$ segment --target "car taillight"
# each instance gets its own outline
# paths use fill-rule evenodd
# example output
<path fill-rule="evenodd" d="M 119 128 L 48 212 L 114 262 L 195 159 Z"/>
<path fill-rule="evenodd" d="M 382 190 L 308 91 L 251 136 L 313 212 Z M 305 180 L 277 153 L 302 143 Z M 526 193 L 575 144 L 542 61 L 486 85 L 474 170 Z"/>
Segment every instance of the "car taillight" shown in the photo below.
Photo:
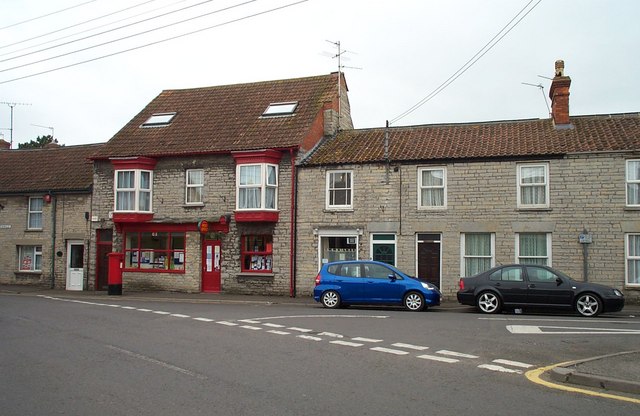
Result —
<path fill-rule="evenodd" d="M 320 284 L 321 280 L 320 274 L 318 274 L 315 279 L 315 284 L 316 286 Z"/>
<path fill-rule="evenodd" d="M 463 279 L 460 279 L 459 282 L 459 288 L 460 290 L 464 290 L 464 283 Z"/>

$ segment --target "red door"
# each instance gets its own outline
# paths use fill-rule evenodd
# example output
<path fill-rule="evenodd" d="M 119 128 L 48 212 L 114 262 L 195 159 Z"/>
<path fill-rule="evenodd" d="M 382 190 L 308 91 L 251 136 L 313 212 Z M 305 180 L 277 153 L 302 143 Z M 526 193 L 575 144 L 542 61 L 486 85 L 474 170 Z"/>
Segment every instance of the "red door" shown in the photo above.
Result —
<path fill-rule="evenodd" d="M 202 259 L 202 292 L 221 292 L 221 242 L 216 240 L 204 240 L 203 244 Z"/>

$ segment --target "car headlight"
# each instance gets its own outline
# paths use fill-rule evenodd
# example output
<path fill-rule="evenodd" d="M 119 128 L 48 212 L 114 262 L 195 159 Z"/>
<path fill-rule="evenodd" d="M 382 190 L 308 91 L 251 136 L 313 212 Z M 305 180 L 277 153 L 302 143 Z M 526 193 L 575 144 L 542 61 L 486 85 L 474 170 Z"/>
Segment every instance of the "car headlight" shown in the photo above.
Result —
<path fill-rule="evenodd" d="M 421 282 L 423 288 L 430 290 L 436 290 L 437 288 L 433 285 L 429 283 L 423 282 Z"/>
<path fill-rule="evenodd" d="M 615 295 L 619 297 L 622 297 L 623 295 L 619 290 L 615 289 L 613 289 L 614 296 Z"/>

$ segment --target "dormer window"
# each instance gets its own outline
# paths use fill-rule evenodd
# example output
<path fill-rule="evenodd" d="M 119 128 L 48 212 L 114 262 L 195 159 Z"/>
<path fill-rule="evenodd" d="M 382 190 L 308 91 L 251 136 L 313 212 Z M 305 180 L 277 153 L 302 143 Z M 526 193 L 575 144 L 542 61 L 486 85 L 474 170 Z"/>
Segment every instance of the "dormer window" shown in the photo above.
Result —
<path fill-rule="evenodd" d="M 158 113 L 154 114 L 145 121 L 140 127 L 142 128 L 159 127 L 163 127 L 169 125 L 175 116 L 177 112 L 171 112 L 169 113 Z"/>
<path fill-rule="evenodd" d="M 271 103 L 263 113 L 262 116 L 263 117 L 286 116 L 293 115 L 298 105 L 298 101 L 292 102 Z"/>

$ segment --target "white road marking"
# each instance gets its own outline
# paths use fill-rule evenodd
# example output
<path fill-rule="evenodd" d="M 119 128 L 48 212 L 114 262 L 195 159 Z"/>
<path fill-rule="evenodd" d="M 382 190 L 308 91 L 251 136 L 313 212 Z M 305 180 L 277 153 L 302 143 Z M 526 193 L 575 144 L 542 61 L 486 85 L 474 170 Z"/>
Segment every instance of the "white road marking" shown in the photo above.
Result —
<path fill-rule="evenodd" d="M 171 314 L 169 315 L 173 317 L 183 318 L 187 318 L 191 317 L 189 315 L 179 314 Z"/>
<path fill-rule="evenodd" d="M 286 326 L 284 325 L 269 323 L 263 323 L 264 326 L 275 328 L 283 328 Z"/>
<path fill-rule="evenodd" d="M 457 359 L 439 356 L 437 356 L 425 354 L 426 355 L 419 355 L 418 358 L 447 363 L 456 363 L 460 361 Z"/>
<path fill-rule="evenodd" d="M 310 329 L 295 327 L 288 327 L 287 329 L 294 331 L 306 333 L 310 332 L 314 332 L 312 331 L 314 330 Z"/>
<path fill-rule="evenodd" d="M 153 311 L 154 314 L 165 315 L 170 315 L 170 312 L 160 311 Z"/>
<path fill-rule="evenodd" d="M 307 335 L 297 335 L 298 338 L 309 340 L 318 341 L 322 341 L 323 339 L 318 337 Z"/>
<path fill-rule="evenodd" d="M 529 368 L 534 366 L 531 364 L 524 363 L 520 362 L 507 360 L 501 359 L 496 359 L 491 362 L 493 362 L 498 364 L 502 364 L 512 366 L 514 367 Z"/>
<path fill-rule="evenodd" d="M 150 309 L 140 308 L 135 309 L 138 311 L 147 312 L 152 312 L 152 310 Z"/>
<path fill-rule="evenodd" d="M 420 351 L 429 349 L 429 347 L 425 346 L 421 346 L 409 344 L 401 343 L 396 343 L 392 344 L 392 346 L 400 348 L 405 348 L 409 349 L 416 350 Z"/>
<path fill-rule="evenodd" d="M 328 332 L 322 332 L 317 335 L 321 336 L 325 336 L 335 338 L 344 338 L 344 336 L 340 334 Z"/>
<path fill-rule="evenodd" d="M 330 341 L 330 343 L 340 345 L 354 347 L 359 347 L 364 345 L 364 344 L 352 342 L 341 340 L 333 340 L 335 341 Z"/>
<path fill-rule="evenodd" d="M 122 306 L 120 305 L 113 304 L 109 304 L 105 306 L 116 308 L 120 308 Z"/>
<path fill-rule="evenodd" d="M 231 322 L 225 321 L 219 321 L 216 323 L 223 325 L 232 327 L 233 326 L 238 326 L 239 324 Z"/>
<path fill-rule="evenodd" d="M 375 339 L 359 337 L 355 337 L 351 339 L 354 341 L 357 341 L 373 343 L 378 343 L 384 341 L 380 339 Z"/>
<path fill-rule="evenodd" d="M 277 316 L 265 317 L 253 318 L 251 319 L 258 320 L 285 319 L 292 318 L 363 318 L 384 319 L 390 317 L 383 315 L 372 315 L 374 316 L 368 315 L 285 315 L 283 316 Z"/>
<path fill-rule="evenodd" d="M 498 372 L 507 373 L 518 374 L 522 374 L 522 371 L 520 370 L 511 369 L 496 365 L 487 364 L 483 364 L 478 366 L 478 368 L 480 368 Z"/>
<path fill-rule="evenodd" d="M 244 320 L 239 320 L 239 322 L 255 324 L 260 324 L 261 322 L 256 320 L 248 319 L 242 319 Z"/>
<path fill-rule="evenodd" d="M 266 332 L 279 335 L 287 335 L 291 334 L 290 332 L 275 330 L 270 330 L 266 331 Z"/>
<path fill-rule="evenodd" d="M 461 358 L 467 358 L 471 359 L 480 358 L 478 357 L 479 356 L 462 353 L 446 350 L 440 350 L 435 353 L 440 354 L 449 356 L 453 356 Z"/>
<path fill-rule="evenodd" d="M 195 317 L 197 318 L 193 318 L 193 320 L 204 322 L 214 322 L 214 320 L 212 319 L 200 317 Z"/>
<path fill-rule="evenodd" d="M 405 355 L 409 354 L 409 352 L 400 350 L 387 348 L 381 347 L 373 347 L 369 350 L 387 353 L 397 355 Z"/>
<path fill-rule="evenodd" d="M 249 325 L 241 325 L 240 327 L 244 329 L 254 330 L 255 331 L 260 330 L 263 328 Z"/>
<path fill-rule="evenodd" d="M 508 325 L 506 327 L 508 331 L 514 334 L 533 334 L 556 335 L 566 335 L 570 334 L 579 335 L 583 335 L 587 334 L 594 335 L 640 335 L 640 330 L 617 329 L 609 328 L 570 327 L 533 325 Z"/>
<path fill-rule="evenodd" d="M 135 310 L 136 308 L 137 307 L 127 306 L 122 306 L 122 309 L 129 310 Z"/>

